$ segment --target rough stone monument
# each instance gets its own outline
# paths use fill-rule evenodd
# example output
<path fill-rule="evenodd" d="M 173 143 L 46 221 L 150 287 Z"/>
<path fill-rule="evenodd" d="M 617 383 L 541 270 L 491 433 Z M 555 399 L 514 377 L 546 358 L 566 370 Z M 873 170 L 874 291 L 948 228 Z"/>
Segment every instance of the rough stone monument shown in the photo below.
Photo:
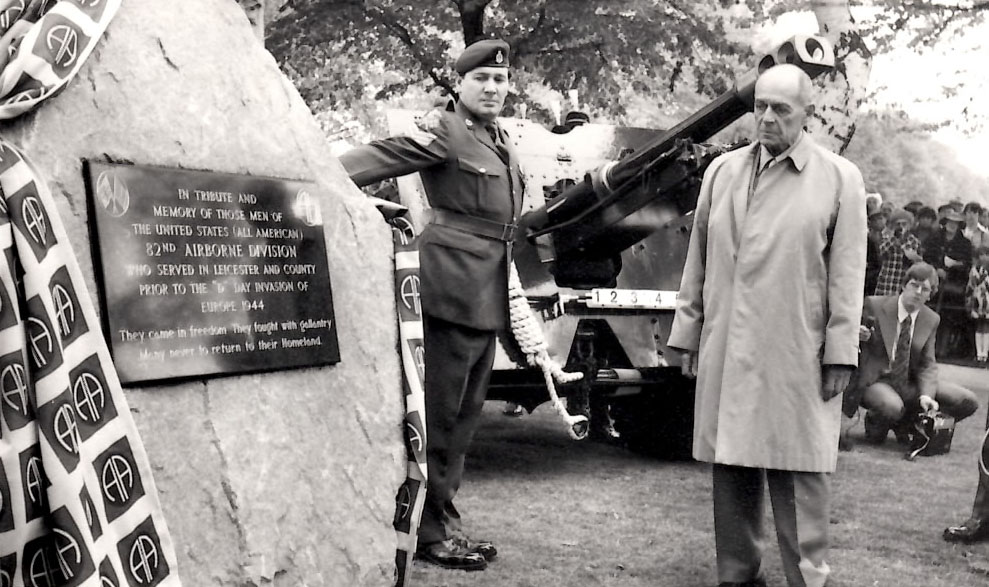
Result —
<path fill-rule="evenodd" d="M 69 88 L 39 110 L 5 126 L 2 134 L 28 154 L 52 191 L 93 299 L 98 300 L 82 166 L 83 159 L 316 181 L 323 220 L 341 358 L 334 366 L 202 379 L 178 384 L 132 387 L 125 391 L 149 455 L 185 585 L 200 587 L 215 585 L 390 585 L 394 579 L 395 537 L 392 527 L 396 490 L 404 478 L 406 460 L 400 432 L 403 410 L 393 293 L 390 232 L 376 211 L 348 181 L 302 99 L 264 49 L 239 4 L 230 0 L 127 0 L 100 44 Z"/>

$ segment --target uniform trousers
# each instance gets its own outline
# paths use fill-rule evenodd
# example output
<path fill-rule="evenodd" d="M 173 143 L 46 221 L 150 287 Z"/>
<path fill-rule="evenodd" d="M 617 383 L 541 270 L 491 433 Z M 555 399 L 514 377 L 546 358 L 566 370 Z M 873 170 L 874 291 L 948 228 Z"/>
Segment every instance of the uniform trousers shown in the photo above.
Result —
<path fill-rule="evenodd" d="M 825 560 L 828 544 L 829 505 L 829 478 L 827 473 L 800 472 L 713 464 L 713 498 L 718 578 L 718 582 L 741 583 L 762 578 L 761 562 L 765 541 L 763 525 L 765 487 L 767 480 L 784 571 L 789 587 L 823 587 L 830 570 Z"/>
<path fill-rule="evenodd" d="M 427 491 L 418 536 L 418 544 L 426 545 L 445 540 L 462 533 L 460 515 L 453 503 L 462 478 L 466 452 L 474 435 L 485 399 L 494 359 L 496 346 L 496 331 L 474 329 L 437 318 L 423 313 L 425 371 L 424 376 L 425 410 L 426 414 Z"/>
<path fill-rule="evenodd" d="M 989 468 L 989 413 L 987 413 L 987 419 L 986 426 L 987 436 L 983 436 L 983 443 L 981 447 L 979 474 L 979 480 L 976 494 L 973 506 L 972 519 L 989 523 L 989 475 L 986 468 Z"/>

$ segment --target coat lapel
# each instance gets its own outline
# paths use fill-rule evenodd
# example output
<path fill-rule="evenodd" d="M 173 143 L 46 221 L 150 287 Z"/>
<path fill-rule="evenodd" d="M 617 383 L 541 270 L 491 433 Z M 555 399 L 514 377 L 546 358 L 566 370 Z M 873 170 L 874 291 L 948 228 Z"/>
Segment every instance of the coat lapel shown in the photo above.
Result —
<path fill-rule="evenodd" d="M 893 357 L 893 350 L 896 343 L 897 335 L 897 324 L 898 296 L 890 296 L 881 304 L 878 319 L 881 332 L 888 358 Z"/>
<path fill-rule="evenodd" d="M 754 143 L 748 147 L 749 151 L 745 160 L 746 164 L 745 170 L 741 175 L 744 179 L 744 184 L 736 185 L 731 194 L 732 200 L 732 234 L 736 255 L 739 249 L 746 219 L 750 195 L 749 190 L 753 177 L 756 156 L 760 147 L 759 143 Z"/>
<path fill-rule="evenodd" d="M 497 155 L 498 155 L 498 151 L 493 141 L 486 128 L 482 124 L 475 122 L 474 127 L 474 134 L 477 139 Z"/>
<path fill-rule="evenodd" d="M 492 151 L 497 155 L 498 151 L 483 122 L 477 119 L 458 101 L 455 104 L 454 109 L 463 120 L 465 125 L 474 137 L 477 140 Z"/>
<path fill-rule="evenodd" d="M 922 308 L 918 315 L 911 343 L 911 365 L 914 360 L 923 350 L 924 345 L 934 327 L 934 315 L 933 311 L 924 311 L 928 308 Z"/>

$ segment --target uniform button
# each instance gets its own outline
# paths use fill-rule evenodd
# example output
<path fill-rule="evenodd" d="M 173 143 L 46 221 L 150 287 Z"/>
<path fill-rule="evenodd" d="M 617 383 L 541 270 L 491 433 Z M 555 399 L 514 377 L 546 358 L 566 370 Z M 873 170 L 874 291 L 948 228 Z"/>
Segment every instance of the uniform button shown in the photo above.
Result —
<path fill-rule="evenodd" d="M 486 169 L 485 168 L 481 168 L 480 167 L 479 172 L 483 174 L 486 173 Z"/>

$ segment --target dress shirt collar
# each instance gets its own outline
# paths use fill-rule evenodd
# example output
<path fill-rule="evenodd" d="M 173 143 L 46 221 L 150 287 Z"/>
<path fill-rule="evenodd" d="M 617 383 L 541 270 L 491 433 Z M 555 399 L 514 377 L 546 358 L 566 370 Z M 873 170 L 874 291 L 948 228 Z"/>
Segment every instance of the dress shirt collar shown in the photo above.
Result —
<path fill-rule="evenodd" d="M 775 157 L 771 155 L 764 145 L 759 144 L 760 165 L 764 170 L 768 167 L 785 162 L 786 159 L 790 159 L 798 172 L 802 170 L 809 158 L 812 141 L 805 131 L 801 131 L 796 140 L 789 148 Z"/>
<path fill-rule="evenodd" d="M 905 318 L 909 315 L 911 319 L 911 339 L 916 326 L 917 317 L 921 308 L 909 313 L 904 306 L 902 300 L 902 295 L 898 297 L 897 329 L 899 332 L 899 326 Z"/>

